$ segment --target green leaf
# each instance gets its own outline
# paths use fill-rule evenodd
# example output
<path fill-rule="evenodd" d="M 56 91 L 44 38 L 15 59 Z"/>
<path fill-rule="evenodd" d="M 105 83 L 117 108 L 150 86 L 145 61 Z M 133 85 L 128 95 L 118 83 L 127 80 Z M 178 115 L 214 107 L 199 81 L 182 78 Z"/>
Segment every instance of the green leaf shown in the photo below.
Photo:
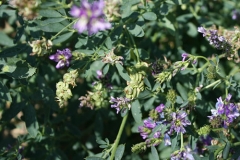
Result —
<path fill-rule="evenodd" d="M 108 49 L 112 49 L 112 42 L 110 37 L 106 37 L 108 38 L 106 39 L 105 44 Z"/>
<path fill-rule="evenodd" d="M 73 34 L 73 32 L 69 32 L 58 36 L 56 36 L 58 37 L 54 39 L 53 42 L 54 45 L 61 43 L 65 41 L 70 38 Z"/>
<path fill-rule="evenodd" d="M 78 42 L 75 44 L 75 48 L 79 48 L 84 45 L 86 45 L 88 41 L 88 37 L 80 37 L 82 38 L 78 38 Z"/>
<path fill-rule="evenodd" d="M 187 95 L 187 92 L 185 88 L 179 83 L 177 83 L 177 86 L 176 86 L 179 93 L 185 102 L 188 98 Z"/>
<path fill-rule="evenodd" d="M 155 147 L 153 146 L 151 146 L 151 153 L 154 160 L 159 160 L 159 155 Z"/>
<path fill-rule="evenodd" d="M 189 22 L 190 23 L 187 23 L 188 28 L 189 28 L 187 32 L 187 34 L 191 37 L 196 37 L 198 34 L 197 28 L 193 23 Z"/>
<path fill-rule="evenodd" d="M 140 123 L 142 121 L 142 117 L 141 106 L 138 100 L 134 100 L 132 103 L 131 108 L 132 115 L 136 123 Z"/>
<path fill-rule="evenodd" d="M 140 25 L 132 24 L 131 24 L 127 25 L 128 32 L 129 31 L 133 36 L 138 37 L 143 37 L 144 36 L 144 32 L 142 28 L 143 27 L 138 26 Z"/>
<path fill-rule="evenodd" d="M 26 62 L 17 58 L 11 57 L 13 58 L 0 58 L 0 66 L 2 65 L 1 71 L 0 73 L 3 73 L 13 78 L 18 79 L 27 78 L 31 76 L 36 73 L 36 68 L 32 67 Z"/>
<path fill-rule="evenodd" d="M 115 65 L 118 71 L 118 72 L 123 79 L 127 81 L 130 81 L 131 80 L 128 74 L 127 73 L 127 72 L 123 67 L 121 64 L 117 63 Z"/>
<path fill-rule="evenodd" d="M 144 84 L 150 89 L 148 90 L 152 90 L 151 84 L 147 78 L 146 76 L 144 79 Z"/>
<path fill-rule="evenodd" d="M 9 91 L 7 87 L 0 81 L 0 99 L 2 99 L 6 101 L 12 102 L 12 99 Z"/>
<path fill-rule="evenodd" d="M 169 7 L 168 4 L 164 3 L 160 6 L 160 11 L 158 12 L 162 15 L 167 15 L 169 11 Z"/>
<path fill-rule="evenodd" d="M 12 103 L 9 109 L 5 110 L 2 115 L 2 119 L 1 120 L 5 121 L 9 121 L 13 118 L 25 107 L 26 103 L 25 102 L 21 102 L 19 103 Z"/>
<path fill-rule="evenodd" d="M 44 9 L 40 10 L 38 12 L 41 16 L 46 17 L 62 17 L 62 15 L 58 12 L 54 10 Z"/>
<path fill-rule="evenodd" d="M 173 0 L 174 3 L 178 5 L 180 5 L 184 4 L 189 3 L 189 0 Z"/>
<path fill-rule="evenodd" d="M 178 133 L 177 135 L 176 133 L 174 138 L 172 138 L 172 141 L 171 144 L 172 142 L 171 147 L 173 151 L 176 147 L 178 143 Z"/>
<path fill-rule="evenodd" d="M 24 115 L 24 121 L 25 121 L 28 132 L 33 138 L 37 136 L 38 131 L 39 127 L 38 122 L 36 118 L 36 115 L 35 110 L 33 106 L 29 104 L 28 104 L 24 107 L 23 111 Z"/>
<path fill-rule="evenodd" d="M 107 144 L 104 140 L 98 139 L 96 141 L 98 144 L 105 145 Z"/>
<path fill-rule="evenodd" d="M 115 160 L 121 160 L 125 149 L 125 146 L 126 145 L 122 144 L 118 146 L 115 154 Z"/>
<path fill-rule="evenodd" d="M 223 159 L 227 159 L 228 157 L 229 152 L 231 147 L 231 143 L 228 141 L 225 146 L 225 147 L 223 151 Z"/>
<path fill-rule="evenodd" d="M 163 23 L 166 28 L 168 28 L 169 32 L 173 35 L 175 35 L 175 28 L 171 21 L 169 20 L 168 20 L 165 16 L 162 20 Z"/>
<path fill-rule="evenodd" d="M 98 157 L 90 156 L 92 157 L 87 157 L 84 159 L 89 160 L 106 160 L 106 159 Z"/>
<path fill-rule="evenodd" d="M 149 54 L 146 50 L 142 49 L 138 49 L 139 55 L 142 60 L 146 60 L 149 59 Z"/>
<path fill-rule="evenodd" d="M 111 65 L 107 64 L 103 67 L 103 74 L 106 75 L 107 74 L 109 70 L 109 66 Z"/>
<path fill-rule="evenodd" d="M 0 38 L 1 36 L 0 41 L 0 45 L 6 46 L 10 47 L 14 45 L 13 40 L 7 36 L 4 32 L 0 31 Z"/>
<path fill-rule="evenodd" d="M 8 48 L 6 49 L 1 52 L 0 53 L 0 57 L 4 58 L 7 57 L 11 57 L 21 53 L 22 52 L 27 51 L 25 50 L 31 49 L 29 48 L 31 47 L 26 44 L 19 44 L 10 48 Z"/>
<path fill-rule="evenodd" d="M 59 23 L 54 23 L 52 24 L 51 24 L 43 26 L 39 26 L 39 29 L 43 30 L 41 31 L 50 32 L 58 32 L 62 30 L 65 26 L 63 24 Z"/>
<path fill-rule="evenodd" d="M 156 98 L 157 97 L 151 97 L 151 98 L 147 100 L 144 104 L 144 108 L 146 111 L 152 109 L 153 108 L 153 104 Z"/>
<path fill-rule="evenodd" d="M 41 5 L 41 7 L 46 8 L 53 6 L 55 7 L 59 5 L 58 3 L 54 2 L 42 2 Z"/>
<path fill-rule="evenodd" d="M 61 22 L 65 20 L 66 19 L 61 17 L 58 17 L 54 18 L 49 18 L 45 20 L 41 21 L 39 20 L 37 21 L 38 25 L 43 26 L 55 23 L 57 23 Z"/>
<path fill-rule="evenodd" d="M 86 53 L 84 54 L 90 55 L 94 53 L 96 51 L 84 49 L 78 49 L 77 51 L 81 53 Z"/>
<path fill-rule="evenodd" d="M 147 12 L 142 15 L 144 19 L 151 21 L 153 21 L 157 19 L 157 15 L 153 12 Z"/>

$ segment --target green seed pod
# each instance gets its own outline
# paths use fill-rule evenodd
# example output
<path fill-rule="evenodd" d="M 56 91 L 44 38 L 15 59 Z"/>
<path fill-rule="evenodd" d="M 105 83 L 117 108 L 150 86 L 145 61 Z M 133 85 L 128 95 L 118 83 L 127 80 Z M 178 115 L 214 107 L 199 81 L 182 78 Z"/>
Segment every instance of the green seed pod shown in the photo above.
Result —
<path fill-rule="evenodd" d="M 211 127 L 208 125 L 206 125 L 197 130 L 197 133 L 201 136 L 205 136 L 209 134 L 211 130 Z"/>
<path fill-rule="evenodd" d="M 170 89 L 167 94 L 166 99 L 169 101 L 173 104 L 175 103 L 177 95 L 175 91 L 176 90 Z"/>
<path fill-rule="evenodd" d="M 207 69 L 207 75 L 206 76 L 208 80 L 215 79 L 217 76 L 217 71 L 216 66 L 210 65 L 209 65 Z"/>

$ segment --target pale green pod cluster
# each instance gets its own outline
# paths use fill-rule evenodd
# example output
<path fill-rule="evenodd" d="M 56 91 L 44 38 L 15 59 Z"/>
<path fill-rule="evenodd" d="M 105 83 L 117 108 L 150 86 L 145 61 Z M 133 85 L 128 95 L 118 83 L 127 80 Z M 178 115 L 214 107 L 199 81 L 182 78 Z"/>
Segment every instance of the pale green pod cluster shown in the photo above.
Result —
<path fill-rule="evenodd" d="M 169 71 L 164 71 L 160 73 L 155 76 L 157 82 L 159 82 L 161 84 L 166 81 L 170 81 L 172 77 L 172 73 Z"/>
<path fill-rule="evenodd" d="M 25 20 L 30 20 L 35 19 L 38 15 L 38 11 L 37 13 L 39 6 L 39 4 L 42 2 L 39 0 L 10 0 L 9 3 L 12 7 L 17 8 L 19 16 L 20 15 L 22 15 Z"/>
<path fill-rule="evenodd" d="M 45 55 L 52 46 L 53 45 L 51 40 L 46 40 L 45 36 L 44 38 L 43 36 L 42 40 L 31 41 L 33 42 L 30 43 L 29 41 L 29 44 L 32 48 L 32 53 L 29 55 L 33 55 L 31 56 L 35 55 L 40 56 L 38 57 Z"/>
<path fill-rule="evenodd" d="M 146 142 L 140 142 L 142 143 L 135 144 L 131 149 L 131 150 L 133 153 L 137 153 L 145 151 L 147 148 Z"/>
<path fill-rule="evenodd" d="M 78 74 L 77 70 L 73 70 L 68 73 L 65 73 L 63 77 L 63 81 L 58 82 L 56 85 L 56 97 L 60 107 L 64 106 L 64 103 L 68 101 L 67 100 L 71 98 L 72 97 L 72 93 L 70 87 L 70 86 L 75 87 L 76 85 L 75 81 L 78 76 Z"/>
<path fill-rule="evenodd" d="M 76 85 L 75 81 L 78 76 L 78 71 L 76 70 L 72 70 L 68 73 L 65 73 L 63 77 L 63 81 L 68 84 L 71 84 L 74 88 Z"/>
<path fill-rule="evenodd" d="M 60 107 L 62 107 L 66 101 L 70 98 L 71 98 L 72 94 L 71 90 L 69 88 L 69 84 L 65 83 L 61 81 L 57 83 L 56 86 L 57 90 L 56 88 L 56 97 Z"/>
<path fill-rule="evenodd" d="M 216 66 L 214 66 L 210 64 L 207 69 L 207 73 L 206 76 L 208 80 L 213 80 L 217 78 L 217 70 Z"/>
<path fill-rule="evenodd" d="M 113 48 L 110 52 L 105 55 L 105 57 L 103 57 L 102 62 L 111 64 L 112 65 L 117 64 L 115 63 L 120 63 L 122 65 L 124 64 L 122 63 L 123 57 L 122 56 L 118 56 L 114 54 L 114 49 L 116 48 Z"/>
<path fill-rule="evenodd" d="M 109 103 L 107 99 L 108 97 L 107 90 L 104 88 L 103 87 L 102 83 L 98 82 L 95 84 L 94 85 L 94 92 L 87 91 L 89 92 L 84 96 L 82 96 L 78 99 L 81 101 L 80 106 L 81 107 L 85 106 L 91 108 L 91 109 L 95 108 L 99 108 L 106 107 L 110 104 Z"/>
<path fill-rule="evenodd" d="M 119 20 L 121 16 L 120 12 L 119 14 L 120 10 L 120 0 L 105 0 L 105 5 L 104 12 L 106 17 L 109 22 L 114 22 Z"/>
<path fill-rule="evenodd" d="M 129 75 L 131 80 L 129 81 L 127 81 L 127 87 L 125 87 L 124 91 L 126 95 L 126 98 L 131 99 L 131 100 L 137 98 L 141 91 L 142 92 L 144 89 L 144 84 L 143 80 L 146 75 L 146 69 L 148 68 L 148 64 L 144 62 L 140 62 L 142 63 L 137 63 L 135 66 L 131 67 L 128 68 Z"/>
<path fill-rule="evenodd" d="M 176 99 L 177 95 L 175 91 L 176 90 L 170 89 L 167 94 L 166 97 L 166 99 L 172 103 L 173 105 L 176 101 Z"/>
<path fill-rule="evenodd" d="M 197 130 L 198 135 L 203 136 L 205 136 L 209 134 L 211 130 L 211 127 L 208 125 L 206 125 Z"/>

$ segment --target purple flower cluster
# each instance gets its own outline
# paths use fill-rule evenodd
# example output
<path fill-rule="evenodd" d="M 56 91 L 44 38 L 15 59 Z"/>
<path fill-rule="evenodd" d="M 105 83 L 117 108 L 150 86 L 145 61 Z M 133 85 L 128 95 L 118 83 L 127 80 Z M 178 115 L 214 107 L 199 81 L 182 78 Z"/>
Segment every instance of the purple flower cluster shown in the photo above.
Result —
<path fill-rule="evenodd" d="M 216 120 L 220 121 L 220 124 L 223 124 L 223 127 L 227 128 L 233 121 L 235 119 L 240 116 L 238 106 L 236 104 L 232 103 L 230 103 L 230 100 L 232 96 L 230 93 L 226 98 L 224 102 L 220 96 L 217 100 L 216 107 L 215 105 L 216 109 L 212 109 L 211 111 L 212 115 L 207 117 L 209 117 L 210 118 L 210 122 Z"/>
<path fill-rule="evenodd" d="M 148 119 L 144 120 L 143 123 L 144 123 L 143 126 L 139 126 L 138 130 L 143 139 L 147 139 L 148 142 L 149 138 L 151 139 L 150 135 L 154 132 L 155 132 L 153 136 L 155 138 L 159 138 L 164 140 L 165 145 L 171 145 L 171 141 L 170 136 L 174 132 L 178 133 L 177 134 L 186 132 L 185 128 L 187 125 L 191 125 L 190 121 L 187 119 L 187 115 L 186 112 L 183 111 L 173 112 L 170 114 L 169 113 L 169 109 L 166 108 L 164 104 L 161 104 L 154 109 L 155 110 L 150 111 Z M 157 130 L 156 132 L 156 127 L 159 125 L 163 125 L 170 126 L 170 129 L 164 133 L 161 134 L 161 130 Z"/>
<path fill-rule="evenodd" d="M 194 158 L 191 152 L 191 149 L 187 146 L 184 148 L 186 149 L 180 150 L 176 152 L 171 155 L 171 160 L 194 160 Z"/>
<path fill-rule="evenodd" d="M 215 30 L 211 29 L 207 30 L 203 27 L 198 27 L 198 32 L 202 33 L 203 35 L 203 37 L 207 37 L 207 39 L 210 43 L 210 45 L 213 45 L 216 49 L 223 50 L 228 53 L 229 51 L 230 53 L 231 46 L 223 36 L 219 36 L 217 32 L 217 30 Z"/>
<path fill-rule="evenodd" d="M 113 103 L 111 106 L 111 108 L 115 108 L 117 111 L 117 115 L 121 109 L 126 108 L 130 109 L 131 107 L 130 103 L 130 99 L 121 97 L 116 97 L 118 98 L 111 97 L 111 100 L 108 102 Z"/>
<path fill-rule="evenodd" d="M 143 121 L 144 123 L 144 125 L 143 126 L 139 126 L 138 129 L 138 130 L 140 133 L 140 134 L 144 140 L 145 139 L 148 138 L 148 137 L 152 131 L 156 126 L 156 122 L 149 117 L 149 118 Z"/>
<path fill-rule="evenodd" d="M 104 9 L 105 5 L 103 0 L 95 1 L 91 4 L 86 1 L 88 0 L 82 0 L 81 3 L 81 7 L 76 6 L 72 6 L 71 11 L 70 9 L 70 14 L 74 17 L 78 18 L 78 21 L 74 24 L 74 28 L 78 30 L 79 33 L 81 33 L 85 31 L 88 31 L 89 35 L 96 33 L 103 30 L 109 29 L 111 28 L 111 24 L 110 23 L 105 21 L 104 18 Z"/>
<path fill-rule="evenodd" d="M 57 52 L 53 55 L 49 56 L 49 59 L 54 61 L 57 62 L 58 62 L 56 66 L 57 70 L 58 69 L 62 68 L 66 66 L 68 67 L 69 66 L 72 55 L 71 51 L 67 48 L 65 49 L 61 51 L 62 50 L 57 50 Z"/>
<path fill-rule="evenodd" d="M 138 129 L 139 132 L 143 139 L 147 139 L 146 141 L 147 143 L 152 140 L 149 138 L 150 134 L 156 129 L 154 128 L 158 126 L 158 125 L 163 123 L 165 121 L 157 121 L 156 118 L 153 118 L 151 116 L 155 117 L 156 112 L 157 113 L 159 118 L 163 118 L 164 116 L 163 109 L 164 111 L 165 106 L 164 104 L 160 104 L 160 105 L 156 107 L 152 113 L 148 119 L 146 119 L 142 122 L 144 123 L 143 126 L 139 126 Z M 165 145 L 171 145 L 171 140 L 169 135 L 167 134 L 169 133 L 164 133 L 164 135 L 162 135 L 160 131 L 156 131 L 153 135 L 154 136 L 152 137 L 157 139 L 163 137 Z M 153 145 L 157 145 L 159 144 L 155 144 Z"/>
<path fill-rule="evenodd" d="M 187 116 L 186 112 L 177 112 L 179 113 L 174 112 L 170 115 L 172 116 L 172 120 L 170 124 L 171 125 L 170 129 L 169 134 L 173 134 L 172 133 L 174 130 L 177 134 L 180 133 L 185 133 L 186 131 L 184 127 L 188 125 L 191 125 L 191 122 L 185 118 L 187 118 Z"/>

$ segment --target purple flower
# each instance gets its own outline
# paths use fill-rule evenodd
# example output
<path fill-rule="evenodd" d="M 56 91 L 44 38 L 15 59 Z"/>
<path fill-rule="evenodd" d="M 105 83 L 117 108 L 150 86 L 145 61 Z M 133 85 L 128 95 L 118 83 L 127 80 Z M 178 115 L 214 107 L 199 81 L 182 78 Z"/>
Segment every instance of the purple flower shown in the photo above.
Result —
<path fill-rule="evenodd" d="M 187 145 L 184 150 L 180 150 L 176 152 L 174 152 L 171 156 L 171 160 L 194 160 L 194 158 L 191 152 L 191 150 Z"/>
<path fill-rule="evenodd" d="M 215 105 L 216 109 L 212 109 L 211 111 L 212 115 L 210 116 L 208 116 L 210 120 L 210 122 L 216 120 L 220 120 L 223 124 L 223 125 L 226 129 L 229 125 L 229 124 L 233 122 L 233 120 L 240 116 L 238 108 L 234 103 L 230 103 L 230 100 L 232 95 L 230 94 L 225 98 L 227 99 L 223 102 L 221 97 L 220 96 L 217 100 L 216 107 Z"/>
<path fill-rule="evenodd" d="M 152 118 L 149 118 L 143 121 L 144 122 L 144 126 L 147 128 L 152 129 L 156 127 L 156 125 L 155 121 L 152 120 Z"/>
<path fill-rule="evenodd" d="M 236 10 L 233 10 L 232 13 L 232 19 L 235 20 L 236 20 L 240 18 L 240 12 Z"/>
<path fill-rule="evenodd" d="M 142 126 L 140 126 L 139 125 L 138 130 L 143 139 L 146 139 L 148 136 L 156 126 L 156 122 L 151 118 L 149 116 L 149 118 L 144 120 L 143 123 L 145 124 Z M 156 136 L 158 135 L 153 135 Z"/>
<path fill-rule="evenodd" d="M 163 104 L 161 104 L 154 109 L 159 113 L 161 113 L 165 107 L 165 105 Z"/>
<path fill-rule="evenodd" d="M 165 146 L 167 146 L 171 145 L 171 141 L 170 137 L 167 133 L 165 134 L 164 135 L 164 140 Z"/>
<path fill-rule="evenodd" d="M 115 108 L 117 110 L 117 114 L 118 114 L 120 110 L 126 107 L 127 107 L 129 110 L 131 106 L 130 103 L 130 99 L 121 97 L 116 97 L 118 98 L 111 97 L 111 100 L 108 102 L 113 103 L 111 106 L 111 108 Z"/>
<path fill-rule="evenodd" d="M 186 119 L 187 117 L 187 116 L 186 112 L 177 113 L 173 112 L 171 115 L 173 119 L 172 120 L 171 125 L 170 123 L 171 127 L 169 133 L 170 134 L 171 134 L 173 130 L 178 133 L 185 133 L 186 131 L 184 127 L 188 125 L 191 125 L 190 121 Z"/>
<path fill-rule="evenodd" d="M 86 1 L 88 0 L 82 0 L 81 3 L 81 7 L 76 6 L 72 6 L 71 11 L 70 9 L 70 14 L 74 17 L 78 18 L 78 20 L 74 25 L 73 27 L 78 30 L 79 33 L 81 33 L 85 31 L 88 31 L 89 36 L 90 35 L 98 32 L 104 30 L 112 28 L 110 23 L 105 21 L 104 18 L 104 9 L 105 5 L 103 0 L 95 1 L 91 4 Z"/>
<path fill-rule="evenodd" d="M 139 126 L 138 129 L 139 132 L 143 139 L 146 139 L 151 132 L 151 129 L 148 128 L 143 126 Z"/>
<path fill-rule="evenodd" d="M 96 72 L 97 74 L 97 78 L 100 79 L 104 77 L 104 76 L 101 70 L 97 70 Z"/>
<path fill-rule="evenodd" d="M 206 33 L 206 29 L 202 27 L 198 27 L 198 32 L 203 33 L 203 37 L 205 37 L 207 32 Z"/>
<path fill-rule="evenodd" d="M 188 54 L 186 53 L 182 53 L 182 59 L 183 57 L 182 61 L 186 61 L 185 60 L 188 56 Z"/>
<path fill-rule="evenodd" d="M 158 131 L 154 133 L 153 137 L 155 138 L 159 138 L 161 136 L 161 132 L 159 131 Z"/>
<path fill-rule="evenodd" d="M 54 61 L 57 62 L 58 62 L 56 66 L 57 70 L 58 69 L 62 68 L 66 66 L 68 67 L 69 66 L 72 55 L 70 50 L 67 48 L 61 51 L 59 50 L 56 51 L 58 52 L 53 55 L 49 56 L 49 59 Z"/>

